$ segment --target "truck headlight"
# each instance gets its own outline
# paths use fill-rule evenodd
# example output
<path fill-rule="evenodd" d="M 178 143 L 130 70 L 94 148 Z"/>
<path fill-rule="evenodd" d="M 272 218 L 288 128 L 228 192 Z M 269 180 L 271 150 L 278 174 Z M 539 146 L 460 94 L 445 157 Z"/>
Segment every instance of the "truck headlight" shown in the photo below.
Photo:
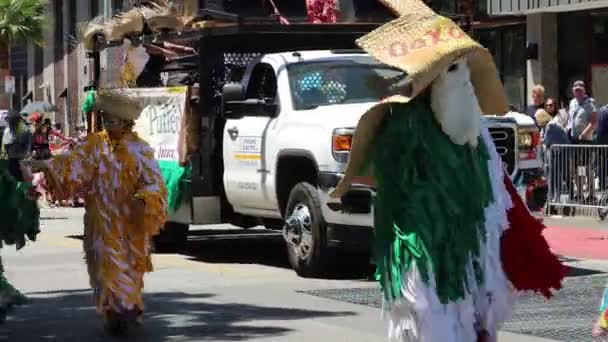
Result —
<path fill-rule="evenodd" d="M 518 144 L 520 149 L 533 149 L 537 147 L 540 141 L 540 134 L 536 128 L 528 128 L 524 129 L 518 129 Z"/>
<path fill-rule="evenodd" d="M 332 136 L 332 153 L 335 160 L 342 163 L 347 163 L 349 154 L 352 147 L 352 142 L 354 133 L 354 129 L 350 128 L 340 128 L 334 130 Z"/>
<path fill-rule="evenodd" d="M 533 127 L 534 128 L 523 128 L 518 130 L 518 146 L 520 153 L 520 158 L 528 160 L 537 158 L 537 148 L 540 143 L 540 134 L 537 128 Z"/>

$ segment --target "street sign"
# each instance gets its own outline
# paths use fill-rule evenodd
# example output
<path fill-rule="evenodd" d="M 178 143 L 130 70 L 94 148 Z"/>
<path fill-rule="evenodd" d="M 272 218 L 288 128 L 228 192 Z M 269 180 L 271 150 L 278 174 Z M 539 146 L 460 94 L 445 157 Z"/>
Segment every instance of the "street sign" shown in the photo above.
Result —
<path fill-rule="evenodd" d="M 0 110 L 0 127 L 6 127 L 8 123 L 7 122 L 8 112 L 9 114 L 8 110 Z"/>
<path fill-rule="evenodd" d="M 10 75 L 6 76 L 5 75 L 4 84 L 5 94 L 14 94 L 15 92 L 15 77 Z"/>

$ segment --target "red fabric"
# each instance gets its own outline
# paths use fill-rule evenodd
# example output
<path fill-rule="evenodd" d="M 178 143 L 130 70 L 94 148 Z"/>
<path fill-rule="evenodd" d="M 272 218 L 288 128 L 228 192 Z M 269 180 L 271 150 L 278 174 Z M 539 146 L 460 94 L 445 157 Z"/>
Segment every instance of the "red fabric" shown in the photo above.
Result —
<path fill-rule="evenodd" d="M 551 251 L 542 233 L 546 227 L 539 221 L 531 215 L 508 176 L 504 177 L 504 182 L 513 202 L 513 207 L 508 213 L 510 228 L 503 235 L 501 239 L 501 256 L 504 272 L 518 291 L 537 291 L 547 298 L 551 298 L 553 289 L 557 290 L 561 288 L 563 279 L 566 275 L 567 269 Z"/>
<path fill-rule="evenodd" d="M 53 152 L 64 148 L 75 142 L 75 140 L 71 138 L 65 136 L 60 132 L 62 131 L 54 130 L 54 129 L 50 131 L 49 136 L 51 141 L 50 142 L 50 148 L 51 152 Z"/>
<path fill-rule="evenodd" d="M 37 112 L 33 112 L 28 118 L 30 122 L 36 123 L 40 122 L 43 118 L 41 113 Z"/>
<path fill-rule="evenodd" d="M 311 23 L 319 24 L 322 23 L 336 23 L 338 20 L 338 10 L 336 4 L 336 0 L 306 0 L 308 18 Z"/>

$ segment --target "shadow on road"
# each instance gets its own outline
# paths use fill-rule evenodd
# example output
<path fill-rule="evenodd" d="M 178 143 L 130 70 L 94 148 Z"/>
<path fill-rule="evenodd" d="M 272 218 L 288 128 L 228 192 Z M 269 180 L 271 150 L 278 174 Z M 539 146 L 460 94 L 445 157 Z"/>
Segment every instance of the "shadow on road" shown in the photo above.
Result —
<path fill-rule="evenodd" d="M 568 272 L 566 277 L 581 277 L 594 275 L 603 274 L 604 272 L 596 270 L 585 268 L 570 266 L 568 266 Z M 565 264 L 581 261 L 581 260 L 575 258 L 558 255 L 560 261 Z"/>
<path fill-rule="evenodd" d="M 255 229 L 230 229 L 220 230 L 214 229 L 206 230 L 191 230 L 186 247 L 179 253 L 189 257 L 190 260 L 208 263 L 229 264 L 256 264 L 273 267 L 291 269 L 284 240 L 281 234 L 274 231 Z M 374 268 L 369 266 L 368 257 L 360 255 L 343 253 L 329 259 L 333 263 L 326 278 L 333 279 L 368 279 L 372 276 Z"/>
<path fill-rule="evenodd" d="M 177 253 L 185 256 L 192 261 L 214 264 L 253 264 L 287 269 L 291 269 L 288 259 L 285 243 L 281 234 L 274 231 L 259 229 L 240 229 L 231 228 L 227 229 L 199 229 L 190 231 L 186 246 Z M 354 254 L 340 254 L 334 258 L 330 258 L 333 263 L 326 278 L 331 279 L 371 279 L 375 268 L 368 264 L 368 260 L 365 256 Z M 67 238 L 82 239 L 82 236 L 69 236 Z"/>
<path fill-rule="evenodd" d="M 146 296 L 147 311 L 143 328 L 134 332 L 129 341 L 153 342 L 170 341 L 238 341 L 256 338 L 284 335 L 291 331 L 288 321 L 326 317 L 353 316 L 353 312 L 316 311 L 286 308 L 266 307 L 232 303 L 215 303 L 209 299 L 214 295 L 204 294 L 195 295 L 178 292 L 154 293 Z M 104 333 L 92 303 L 92 292 L 87 290 L 77 290 L 61 292 L 29 294 L 32 298 L 31 305 L 18 308 L 5 324 L 0 327 L 0 341 L 21 341 L 25 342 L 44 341 L 77 342 L 106 341 L 111 340 Z M 272 326 L 261 321 L 276 321 Z"/>
<path fill-rule="evenodd" d="M 290 268 L 284 243 L 281 235 L 271 231 L 259 230 L 226 229 L 218 230 L 216 229 L 208 230 L 191 230 L 187 244 L 180 253 L 188 256 L 191 260 L 209 263 L 219 263 L 256 264 L 274 267 L 286 268 Z"/>

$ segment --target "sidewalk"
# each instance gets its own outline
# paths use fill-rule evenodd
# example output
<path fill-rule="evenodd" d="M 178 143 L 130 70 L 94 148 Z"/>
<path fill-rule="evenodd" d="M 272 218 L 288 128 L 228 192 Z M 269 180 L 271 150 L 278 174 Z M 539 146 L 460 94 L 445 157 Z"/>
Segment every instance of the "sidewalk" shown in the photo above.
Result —
<path fill-rule="evenodd" d="M 591 218 L 548 218 L 544 220 L 547 228 L 543 233 L 549 244 L 556 254 L 563 256 L 580 259 L 604 260 L 608 261 L 608 223 Z"/>

